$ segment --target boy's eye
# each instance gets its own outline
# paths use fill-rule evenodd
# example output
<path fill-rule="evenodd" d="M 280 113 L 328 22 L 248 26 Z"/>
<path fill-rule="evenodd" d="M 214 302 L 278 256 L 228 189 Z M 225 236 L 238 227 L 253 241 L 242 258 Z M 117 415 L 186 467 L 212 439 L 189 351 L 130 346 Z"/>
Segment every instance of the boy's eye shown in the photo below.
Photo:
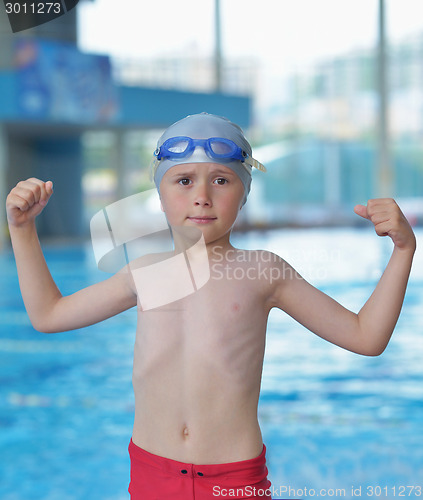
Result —
<path fill-rule="evenodd" d="M 227 179 L 223 178 L 216 178 L 214 182 L 219 185 L 223 185 L 227 183 L 228 182 Z"/>
<path fill-rule="evenodd" d="M 186 186 L 190 184 L 191 180 L 188 178 L 183 178 L 179 180 L 178 183 L 184 186 Z"/>

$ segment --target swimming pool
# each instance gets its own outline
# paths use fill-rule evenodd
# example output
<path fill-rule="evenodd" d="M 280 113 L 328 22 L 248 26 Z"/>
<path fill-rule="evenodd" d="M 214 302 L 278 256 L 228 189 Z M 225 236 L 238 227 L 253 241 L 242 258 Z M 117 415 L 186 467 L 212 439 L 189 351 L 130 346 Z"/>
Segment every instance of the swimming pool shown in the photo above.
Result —
<path fill-rule="evenodd" d="M 270 479 L 282 498 L 307 498 L 311 496 L 334 496 L 345 499 L 360 495 L 393 498 L 399 496 L 418 497 L 418 490 L 402 487 L 423 485 L 423 315 L 423 258 L 419 248 L 401 317 L 392 341 L 383 355 L 376 358 L 361 357 L 331 345 L 311 334 L 279 311 L 272 311 L 270 316 L 259 414 L 268 454 Z M 9 251 L 0 254 L 1 287 L 0 297 L 0 499 L 5 500 L 23 499 L 46 500 L 88 499 L 115 500 L 128 498 L 129 466 L 127 447 L 132 430 L 133 404 L 131 377 L 135 314 L 133 310 L 95 326 L 78 331 L 48 336 L 33 331 L 22 305 L 13 258 Z M 390 242 L 376 237 L 372 231 L 344 229 L 315 229 L 238 234 L 233 237 L 234 245 L 247 248 L 267 248 L 283 256 L 309 280 L 353 310 L 358 310 L 370 293 L 389 255 Z M 95 268 L 91 245 L 47 246 L 45 252 L 51 271 L 64 294 L 106 277 Z M 423 242 L 423 232 L 418 230 L 418 242 Z"/>

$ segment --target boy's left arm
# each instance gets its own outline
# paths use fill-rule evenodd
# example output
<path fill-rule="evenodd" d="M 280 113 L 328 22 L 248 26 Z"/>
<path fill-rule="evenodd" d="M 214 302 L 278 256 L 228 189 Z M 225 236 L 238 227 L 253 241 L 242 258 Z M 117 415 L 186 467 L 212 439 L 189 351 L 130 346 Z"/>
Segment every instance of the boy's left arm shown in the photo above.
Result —
<path fill-rule="evenodd" d="M 382 353 L 389 341 L 399 316 L 403 302 L 416 244 L 415 236 L 407 220 L 393 199 L 375 199 L 368 202 L 367 206 L 357 205 L 354 210 L 360 216 L 368 219 L 374 224 L 376 233 L 380 236 L 390 236 L 394 244 L 393 254 L 380 280 L 371 296 L 357 315 L 353 313 L 308 283 L 297 272 L 287 274 L 288 263 L 283 263 L 285 269 L 283 275 L 290 278 L 280 280 L 275 286 L 271 299 L 271 305 L 282 309 L 314 333 L 331 342 L 356 353 L 368 355 L 378 355 Z"/>
<path fill-rule="evenodd" d="M 388 264 L 373 293 L 358 314 L 359 323 L 362 331 L 372 336 L 376 346 L 376 350 L 382 352 L 388 343 L 397 322 L 403 303 L 413 258 L 416 248 L 416 238 L 407 220 L 396 203 L 393 199 L 377 199 L 368 201 L 367 207 L 358 204 L 354 209 L 355 213 L 370 220 L 374 225 L 376 233 L 380 236 L 389 236 L 394 244 L 393 252 Z"/>

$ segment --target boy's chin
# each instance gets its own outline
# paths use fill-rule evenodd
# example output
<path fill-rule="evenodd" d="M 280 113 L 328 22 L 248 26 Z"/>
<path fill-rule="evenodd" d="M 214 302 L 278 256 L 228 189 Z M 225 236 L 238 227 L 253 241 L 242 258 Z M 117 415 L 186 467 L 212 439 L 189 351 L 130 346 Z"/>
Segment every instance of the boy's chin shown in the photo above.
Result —
<path fill-rule="evenodd" d="M 195 227 L 189 226 L 171 226 L 171 228 L 174 240 L 178 240 L 178 247 L 186 250 L 199 243 L 203 235 L 205 245 L 208 246 L 215 244 L 222 244 L 229 240 L 232 227 L 226 232 L 221 232 L 207 226 L 202 227 L 202 226 Z"/>
<path fill-rule="evenodd" d="M 174 240 L 177 240 L 178 246 L 186 250 L 196 244 L 201 240 L 203 235 L 203 231 L 196 227 L 184 226 L 171 226 L 171 230 Z"/>

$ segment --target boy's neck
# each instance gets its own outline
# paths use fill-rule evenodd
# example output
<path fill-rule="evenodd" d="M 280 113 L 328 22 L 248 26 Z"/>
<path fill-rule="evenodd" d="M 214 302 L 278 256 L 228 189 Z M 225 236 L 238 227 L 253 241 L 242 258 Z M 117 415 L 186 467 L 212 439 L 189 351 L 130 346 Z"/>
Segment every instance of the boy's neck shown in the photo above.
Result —
<path fill-rule="evenodd" d="M 172 232 L 175 253 L 181 253 L 195 246 L 201 239 L 201 233 L 198 231 L 186 231 L 185 227 L 183 231 L 173 229 Z M 234 248 L 230 242 L 230 232 L 218 239 L 207 243 L 205 245 L 209 259 L 217 256 L 223 255 L 228 251 Z M 200 247 L 197 248 L 201 251 Z"/>
<path fill-rule="evenodd" d="M 234 250 L 234 246 L 230 243 L 229 238 L 226 240 L 220 240 L 216 242 L 211 243 L 207 245 L 207 249 L 209 260 L 213 260 L 217 259 L 220 261 L 225 258 L 228 252 Z"/>

